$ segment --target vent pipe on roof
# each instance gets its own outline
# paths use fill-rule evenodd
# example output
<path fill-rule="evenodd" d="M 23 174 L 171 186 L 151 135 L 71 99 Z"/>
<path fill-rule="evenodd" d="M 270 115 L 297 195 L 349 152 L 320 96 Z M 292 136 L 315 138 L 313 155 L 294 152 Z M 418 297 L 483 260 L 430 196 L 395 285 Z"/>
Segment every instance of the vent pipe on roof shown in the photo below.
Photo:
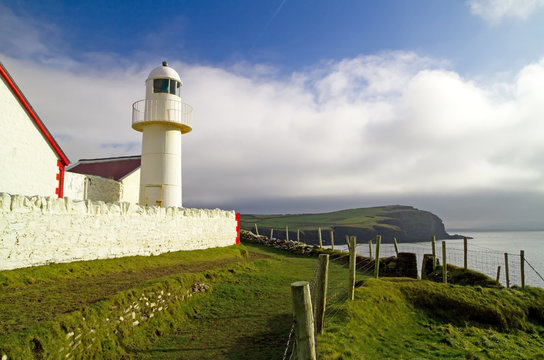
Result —
<path fill-rule="evenodd" d="M 162 66 L 168 66 L 168 65 L 167 61 L 163 61 L 162 64 Z"/>

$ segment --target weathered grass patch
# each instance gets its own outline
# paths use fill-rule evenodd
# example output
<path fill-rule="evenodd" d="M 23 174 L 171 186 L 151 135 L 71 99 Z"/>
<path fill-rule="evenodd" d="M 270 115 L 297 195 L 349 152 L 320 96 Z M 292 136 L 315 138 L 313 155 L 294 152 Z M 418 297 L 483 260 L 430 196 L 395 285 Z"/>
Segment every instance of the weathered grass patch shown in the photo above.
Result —
<path fill-rule="evenodd" d="M 531 358 L 544 358 L 544 325 L 540 317 L 532 315 L 536 308 L 543 310 L 544 290 L 532 288 L 523 290 L 491 289 L 476 287 L 451 285 L 404 279 L 369 279 L 356 292 L 356 301 L 345 303 L 345 314 L 325 325 L 326 334 L 318 338 L 321 359 L 365 359 L 388 358 L 400 359 L 419 358 L 433 359 L 448 358 L 492 359 Z"/>

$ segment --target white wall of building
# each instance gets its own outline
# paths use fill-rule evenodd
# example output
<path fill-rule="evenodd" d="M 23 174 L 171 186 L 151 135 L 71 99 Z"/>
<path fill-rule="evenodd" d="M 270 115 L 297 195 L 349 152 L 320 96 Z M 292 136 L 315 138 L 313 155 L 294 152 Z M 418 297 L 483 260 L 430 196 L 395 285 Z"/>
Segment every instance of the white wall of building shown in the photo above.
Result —
<path fill-rule="evenodd" d="M 137 204 L 139 200 L 140 178 L 140 168 L 138 168 L 121 179 L 122 186 L 122 190 L 121 201 L 124 202 L 128 202 L 132 203 Z"/>
<path fill-rule="evenodd" d="M 56 176 L 59 172 L 57 164 L 57 156 L 45 138 L 3 80 L 0 81 L 0 191 L 28 195 L 55 196 L 55 191 L 59 183 Z"/>
<path fill-rule="evenodd" d="M 123 202 L 138 203 L 138 196 L 140 177 L 140 169 L 138 168 L 124 177 L 121 181 L 118 181 L 97 176 L 75 173 L 68 171 L 65 174 L 64 189 L 64 196 L 74 200 L 88 200 L 110 202 Z"/>
<path fill-rule="evenodd" d="M 65 173 L 64 190 L 64 197 L 67 197 L 73 200 L 86 200 L 110 202 L 117 202 L 121 200 L 122 184 L 116 180 L 104 178 L 99 176 L 74 173 L 68 171 Z"/>
<path fill-rule="evenodd" d="M 29 197 L 0 193 L 0 270 L 5 270 L 54 263 L 143 255 L 152 255 L 173 251 L 201 249 L 234 245 L 237 237 L 235 211 L 148 207 L 125 203 L 110 203 L 87 201 L 75 201 L 42 196 Z"/>
<path fill-rule="evenodd" d="M 86 185 L 87 187 L 86 180 L 87 176 L 85 174 L 73 173 L 68 171 L 65 172 L 64 185 L 64 196 L 74 200 L 86 200 Z"/>

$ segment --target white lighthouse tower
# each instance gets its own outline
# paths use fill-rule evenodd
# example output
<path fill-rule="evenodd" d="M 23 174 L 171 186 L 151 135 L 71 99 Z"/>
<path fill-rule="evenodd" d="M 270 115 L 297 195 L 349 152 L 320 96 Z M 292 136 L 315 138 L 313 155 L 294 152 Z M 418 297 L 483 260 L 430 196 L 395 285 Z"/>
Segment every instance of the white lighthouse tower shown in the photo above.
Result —
<path fill-rule="evenodd" d="M 133 103 L 132 128 L 142 133 L 142 150 L 139 201 L 141 205 L 169 207 L 182 207 L 182 134 L 192 131 L 192 107 L 181 100 L 180 90 L 182 83 L 179 74 L 164 61 L 162 65 L 152 70 L 146 81 L 146 99 Z"/>

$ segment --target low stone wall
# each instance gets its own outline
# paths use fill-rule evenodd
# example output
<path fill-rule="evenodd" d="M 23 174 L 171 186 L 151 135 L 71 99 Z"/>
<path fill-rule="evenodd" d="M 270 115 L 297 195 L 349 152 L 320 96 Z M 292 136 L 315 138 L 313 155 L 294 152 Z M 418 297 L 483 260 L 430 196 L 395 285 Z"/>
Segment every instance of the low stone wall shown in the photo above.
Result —
<path fill-rule="evenodd" d="M 73 201 L 68 198 L 61 199 L 41 196 L 30 197 L 0 193 L 0 270 L 5 270 L 61 262 L 67 262 L 141 255 L 155 255 L 167 252 L 229 246 L 236 243 L 237 235 L 237 225 L 235 211 L 197 209 L 145 207 L 129 203 L 109 203 L 89 201 Z"/>
<path fill-rule="evenodd" d="M 316 245 L 308 245 L 304 243 L 289 240 L 275 239 L 271 239 L 262 235 L 256 235 L 249 231 L 245 230 L 240 230 L 240 240 L 243 242 L 255 243 L 283 250 L 290 252 L 312 256 L 317 256 L 320 254 L 329 254 L 331 259 L 342 258 L 345 264 L 349 263 L 349 259 L 346 254 L 339 251 L 333 251 L 327 248 L 320 248 Z M 411 253 L 399 253 L 399 257 L 392 257 L 380 258 L 379 276 L 418 278 L 417 270 L 416 255 Z M 373 271 L 376 261 L 356 254 L 356 265 L 358 269 L 363 269 L 367 271 Z"/>

